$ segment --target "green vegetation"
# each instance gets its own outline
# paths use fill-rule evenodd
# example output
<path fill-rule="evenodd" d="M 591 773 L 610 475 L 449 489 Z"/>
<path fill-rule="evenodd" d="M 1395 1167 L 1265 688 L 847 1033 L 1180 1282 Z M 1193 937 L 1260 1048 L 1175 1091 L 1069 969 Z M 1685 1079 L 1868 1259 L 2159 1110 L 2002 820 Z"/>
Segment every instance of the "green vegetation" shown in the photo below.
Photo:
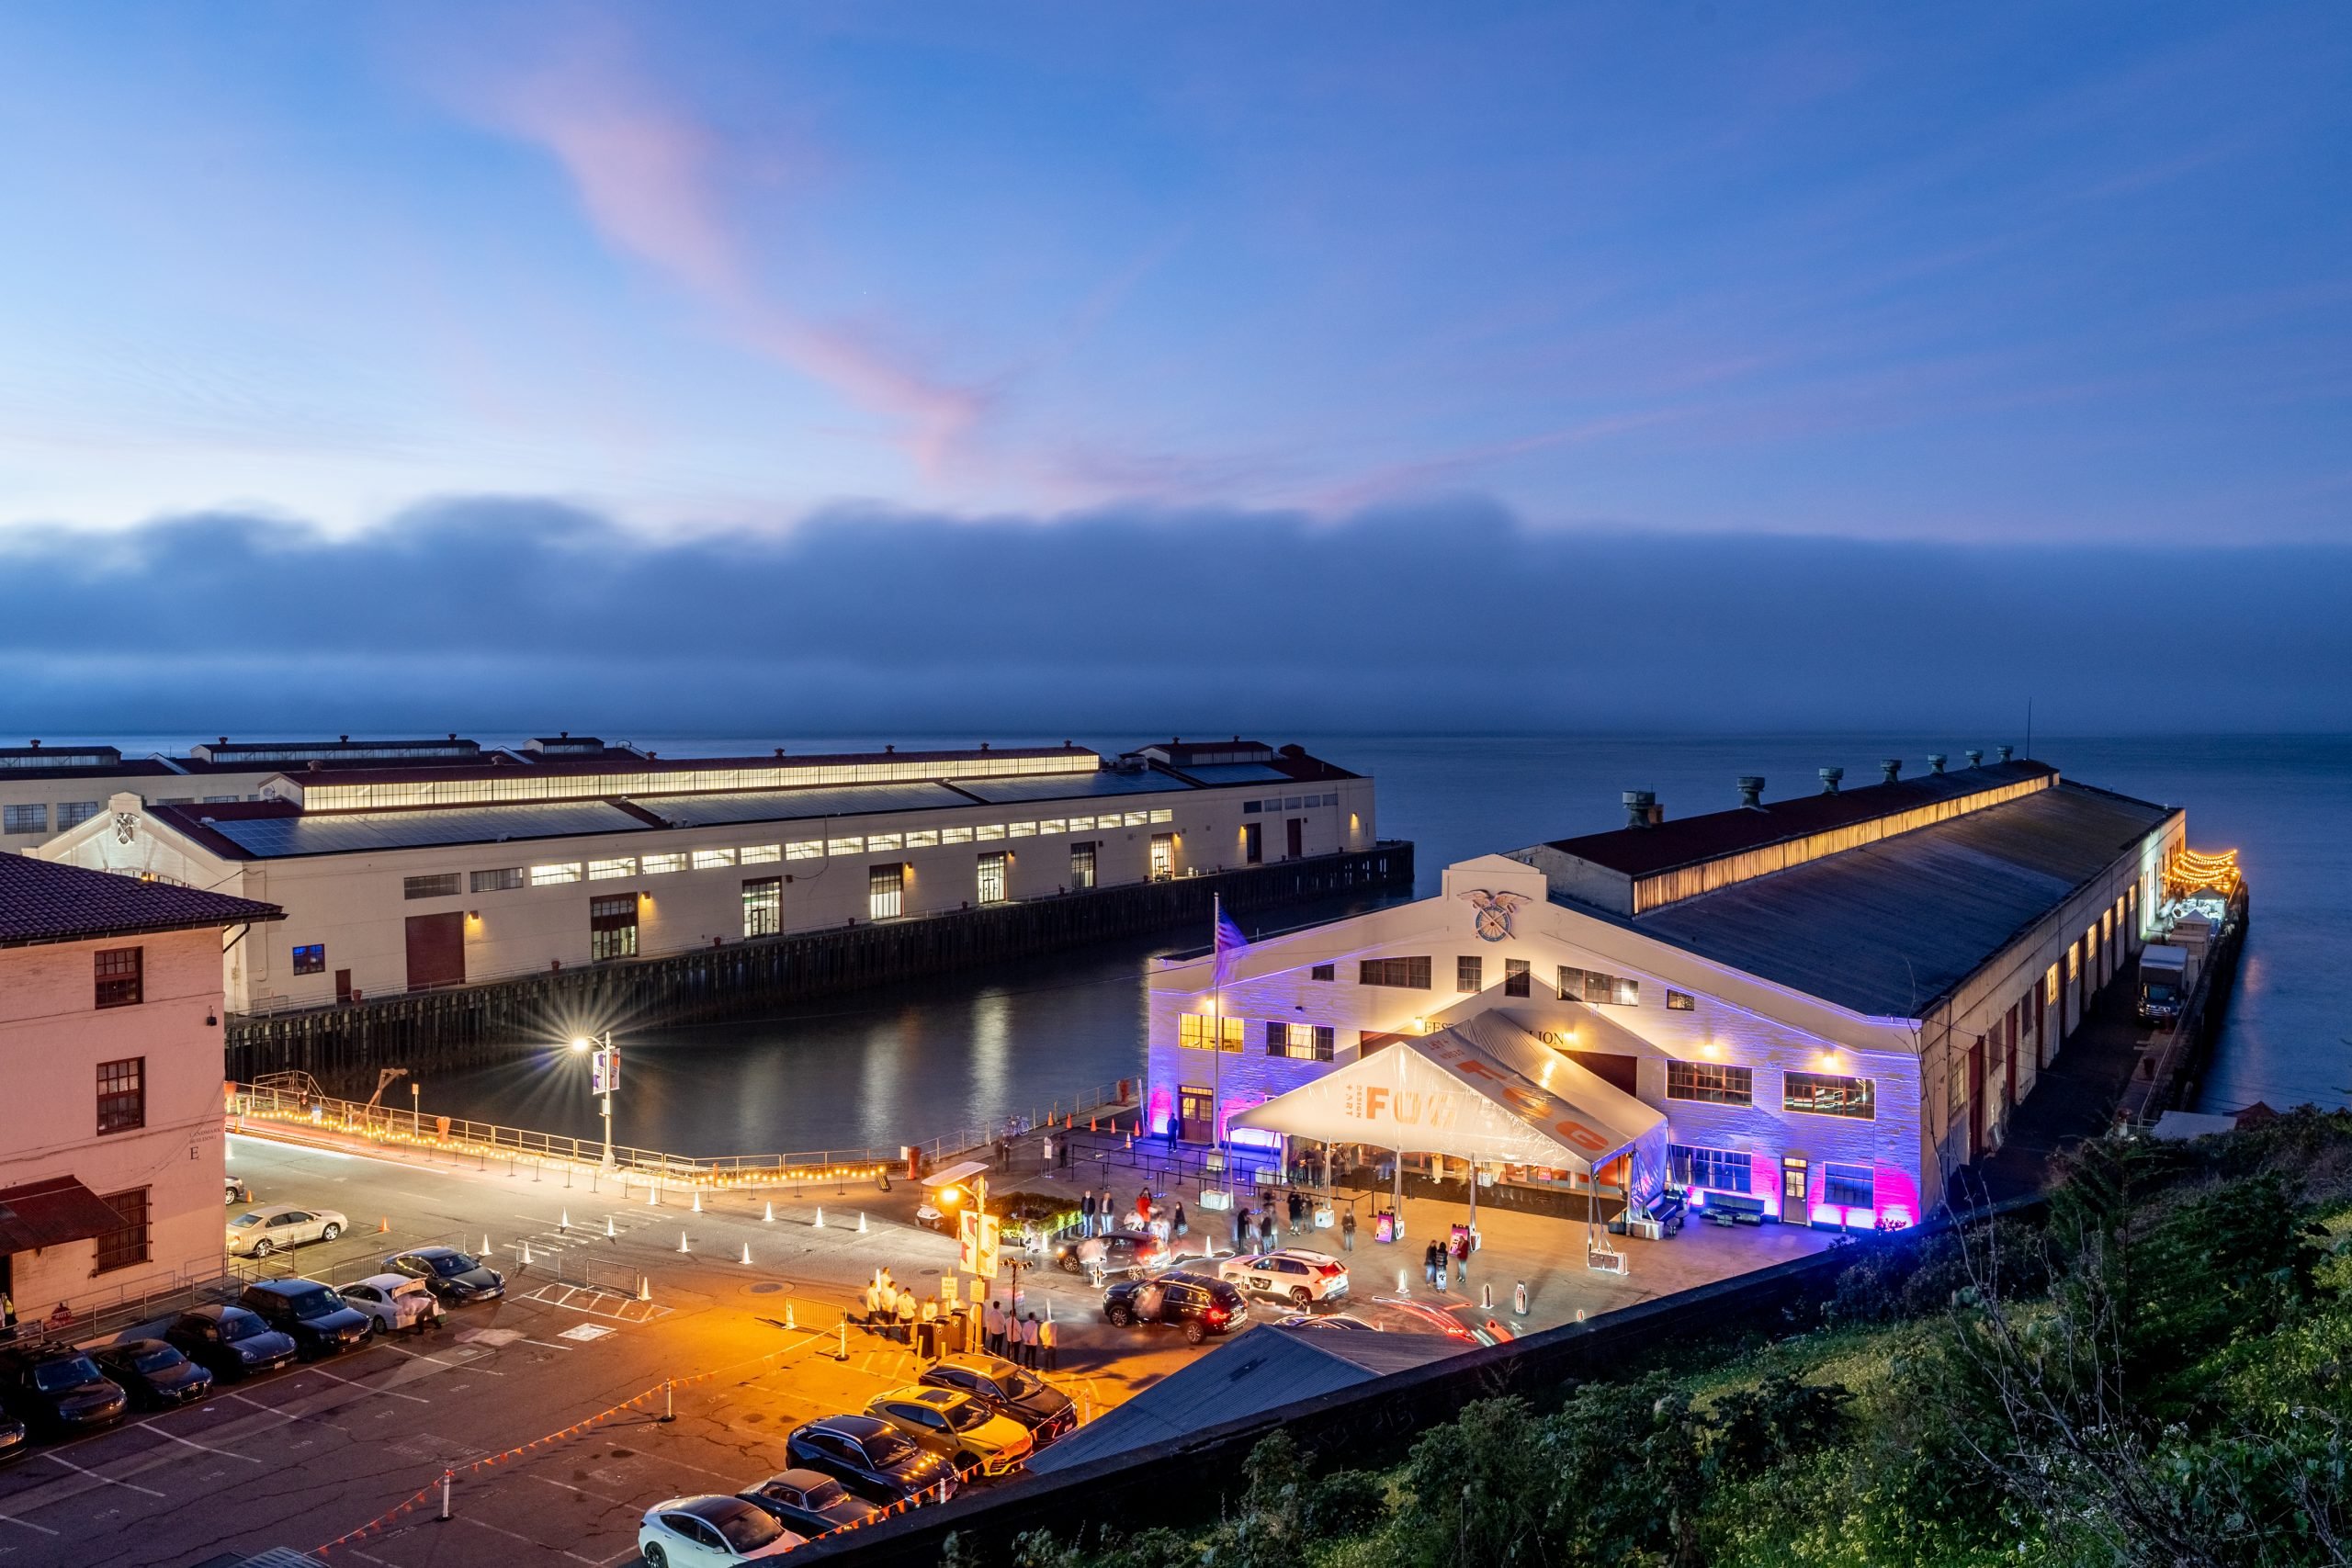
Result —
<path fill-rule="evenodd" d="M 1188 1529 L 1023 1537 L 1012 1554 L 1020 1568 L 1565 1568 L 1646 1564 L 2261 1564 L 2342 1563 L 2352 1551 L 2352 1114 L 2307 1112 L 2188 1146 L 2107 1139 L 2075 1155 L 2042 1221 L 1977 1223 L 1961 1232 L 1860 1247 L 1814 1328 L 1774 1341 L 1727 1339 L 1620 1380 L 1561 1389 L 1544 1401 L 1489 1400 L 1420 1435 L 1401 1464 L 1377 1471 L 1318 1470 L 1284 1433 L 1265 1439 L 1244 1466 L 1250 1486 L 1224 1518 Z"/>

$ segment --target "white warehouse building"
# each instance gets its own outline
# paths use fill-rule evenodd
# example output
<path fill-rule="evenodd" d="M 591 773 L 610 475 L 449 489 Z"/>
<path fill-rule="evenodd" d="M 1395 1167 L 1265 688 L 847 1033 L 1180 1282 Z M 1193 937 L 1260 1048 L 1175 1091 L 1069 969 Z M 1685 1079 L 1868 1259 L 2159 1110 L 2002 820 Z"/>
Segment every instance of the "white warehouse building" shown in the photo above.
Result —
<path fill-rule="evenodd" d="M 1950 1172 L 1997 1147 L 2015 1109 L 2083 1017 L 2090 997 L 2137 948 L 2163 900 L 2167 856 L 2182 843 L 2182 812 L 2067 781 L 2040 762 L 2003 761 L 1767 804 L 1751 778 L 1735 809 L 1665 821 L 1639 793 L 1626 797 L 1636 825 L 1449 866 L 1439 896 L 1263 940 L 1239 949 L 1222 985 L 1211 953 L 1163 960 L 1150 979 L 1148 1111 L 1150 1130 L 1179 1141 L 1248 1145 L 1283 1124 L 1269 1103 L 1406 1041 L 1406 1056 L 1476 1064 L 1464 1081 L 1519 1109 L 1555 1105 L 1586 1122 L 1623 1126 L 1663 1112 L 1665 1170 L 1634 1169 L 1634 1155 L 1580 1178 L 1573 1168 L 1514 1166 L 1492 1173 L 1509 1186 L 1653 1194 L 1668 1179 L 1729 1204 L 1796 1224 L 1912 1224 L 1943 1200 Z M 1423 1093 L 1302 1094 L 1328 1141 L 1442 1156 Z M 1583 1071 L 1537 1066 L 1546 1047 Z M 1329 1139 L 1333 1116 L 1349 1116 L 1347 1139 Z"/>
<path fill-rule="evenodd" d="M 243 1015 L 304 1009 L 784 935 L 1344 852 L 1374 844 L 1374 782 L 1305 753 L 1239 739 L 1213 743 L 1168 741 L 1110 759 L 1080 746 L 804 756 L 673 759 L 598 744 L 578 755 L 305 767 L 267 777 L 256 799 L 164 806 L 127 791 L 36 852 L 47 859 L 266 900 L 288 911 L 267 942 L 243 942 L 224 957 L 227 1006 Z"/>

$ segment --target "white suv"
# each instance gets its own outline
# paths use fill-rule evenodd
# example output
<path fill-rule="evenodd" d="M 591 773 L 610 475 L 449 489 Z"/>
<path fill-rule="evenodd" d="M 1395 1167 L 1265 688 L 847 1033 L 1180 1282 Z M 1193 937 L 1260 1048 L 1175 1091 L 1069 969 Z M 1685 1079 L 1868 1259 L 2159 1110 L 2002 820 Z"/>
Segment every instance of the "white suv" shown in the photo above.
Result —
<path fill-rule="evenodd" d="M 1287 1299 L 1303 1307 L 1312 1303 L 1330 1301 L 1347 1294 L 1349 1276 L 1345 1266 L 1330 1255 L 1306 1249 L 1284 1248 L 1267 1253 L 1222 1259 L 1217 1266 L 1218 1276 L 1246 1292 Z"/>

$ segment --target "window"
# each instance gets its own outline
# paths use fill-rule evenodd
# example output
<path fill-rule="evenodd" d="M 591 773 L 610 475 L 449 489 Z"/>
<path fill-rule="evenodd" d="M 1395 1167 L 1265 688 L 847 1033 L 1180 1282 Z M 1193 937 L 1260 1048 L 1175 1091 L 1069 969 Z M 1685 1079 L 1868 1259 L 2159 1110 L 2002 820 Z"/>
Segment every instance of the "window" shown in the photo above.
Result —
<path fill-rule="evenodd" d="M 1096 844 L 1091 841 L 1071 844 L 1069 854 L 1069 885 L 1074 889 L 1091 889 L 1096 886 Z"/>
<path fill-rule="evenodd" d="M 781 879 L 776 877 L 744 880 L 741 889 L 742 915 L 742 935 L 747 938 L 779 935 L 781 921 Z"/>
<path fill-rule="evenodd" d="M 325 949 L 323 943 L 295 945 L 292 949 L 292 971 L 299 976 L 322 974 L 325 970 Z"/>
<path fill-rule="evenodd" d="M 143 997 L 143 949 L 136 947 L 97 951 L 94 955 L 95 1006 L 102 1009 L 140 1004 Z"/>
<path fill-rule="evenodd" d="M 945 828 L 941 830 L 940 843 L 949 845 L 972 842 L 974 838 L 974 829 L 968 826 Z"/>
<path fill-rule="evenodd" d="M 976 839 L 982 841 L 1001 840 L 1006 838 L 1006 828 L 1003 824 L 978 826 L 974 830 Z"/>
<path fill-rule="evenodd" d="M 736 863 L 735 852 L 730 849 L 701 849 L 691 852 L 691 866 L 695 871 L 732 867 Z"/>
<path fill-rule="evenodd" d="M 1218 1020 L 1207 1015 L 1188 1013 L 1180 1017 L 1180 1048 L 1207 1050 L 1218 1039 L 1220 1021 L 1222 1025 L 1222 1049 L 1227 1053 L 1240 1053 L 1244 1046 L 1245 1024 L 1243 1020 L 1233 1018 Z"/>
<path fill-rule="evenodd" d="M 1074 817 L 1069 819 L 1069 830 L 1075 832 L 1091 830 L 1097 826 L 1094 817 Z"/>
<path fill-rule="evenodd" d="M 876 919 L 897 918 L 901 914 L 903 900 L 903 865 L 897 863 L 869 867 L 869 917 Z"/>
<path fill-rule="evenodd" d="M 526 885 L 526 875 L 522 867 L 475 871 L 470 874 L 470 891 L 476 893 L 518 889 Z"/>
<path fill-rule="evenodd" d="M 1591 1004 L 1627 1006 L 1639 1005 L 1639 986 L 1636 980 L 1563 965 L 1558 968 L 1557 993 L 1559 999 L 1577 1000 Z"/>
<path fill-rule="evenodd" d="M 1825 1163 L 1823 1201 L 1827 1205 L 1868 1210 L 1875 1207 L 1873 1168 Z"/>
<path fill-rule="evenodd" d="M 1016 822 L 1010 824 L 1008 832 L 1011 838 L 1036 837 L 1036 822 Z"/>
<path fill-rule="evenodd" d="M 1504 995 L 1512 998 L 1527 998 L 1531 996 L 1531 966 L 1528 961 L 1514 959 L 1505 959 Z"/>
<path fill-rule="evenodd" d="M 1169 824 L 1172 823 L 1173 815 L 1172 808 L 1155 808 L 1148 811 L 1148 823 L 1152 825 Z"/>
<path fill-rule="evenodd" d="M 1753 1068 L 1702 1062 L 1691 1062 L 1669 1058 L 1667 1064 L 1667 1095 L 1668 1099 L 1721 1104 L 1747 1106 L 1753 1104 Z"/>
<path fill-rule="evenodd" d="M 100 803 L 94 801 L 59 803 L 57 809 L 57 828 L 61 832 L 97 816 L 102 808 Z"/>
<path fill-rule="evenodd" d="M 1266 1055 L 1300 1060 L 1332 1061 L 1336 1034 L 1331 1027 L 1269 1021 L 1263 1026 Z"/>
<path fill-rule="evenodd" d="M 746 865 L 776 863 L 782 859 L 782 847 L 776 844 L 744 846 L 739 852 L 739 863 Z"/>
<path fill-rule="evenodd" d="M 582 866 L 577 863 L 534 865 L 529 868 L 530 885 L 536 886 L 554 886 L 576 883 L 582 879 Z"/>
<path fill-rule="evenodd" d="M 1784 1110 L 1865 1120 L 1874 1120 L 1873 1080 L 1831 1075 L 1792 1071 L 1784 1075 Z"/>
<path fill-rule="evenodd" d="M 1152 835 L 1149 843 L 1149 876 L 1153 882 L 1172 879 L 1175 835 L 1169 833 Z"/>
<path fill-rule="evenodd" d="M 855 855 L 864 853 L 865 844 L 864 837 L 829 838 L 826 846 L 828 855 Z"/>
<path fill-rule="evenodd" d="M 47 832 L 50 808 L 46 803 L 28 805 L 11 805 L 0 809 L 0 829 L 9 833 Z"/>
<path fill-rule="evenodd" d="M 1056 835 L 1061 834 L 1069 830 L 1068 819 L 1053 818 L 1040 820 L 1036 827 L 1040 836 Z"/>
<path fill-rule="evenodd" d="M 1683 1011 L 1695 1011 L 1695 999 L 1690 994 L 1668 988 L 1666 992 L 1666 1006 L 1668 1010 Z"/>
<path fill-rule="evenodd" d="M 96 1069 L 96 1132 L 101 1135 L 139 1129 L 144 1126 L 143 1056 L 100 1063 Z"/>
<path fill-rule="evenodd" d="M 910 830 L 905 836 L 906 847 L 910 849 L 935 847 L 941 842 L 940 831 L 936 829 Z"/>
<path fill-rule="evenodd" d="M 1360 984 L 1429 990 L 1430 985 L 1430 960 L 1425 956 L 1360 961 Z"/>
<path fill-rule="evenodd" d="M 1147 825 L 1150 815 L 1146 809 L 1129 810 L 1124 814 L 1124 824 L 1130 827 Z"/>
<path fill-rule="evenodd" d="M 1334 981 L 1336 976 L 1336 965 L 1332 964 L 1321 964 L 1311 966 L 1309 973 L 1309 980 L 1328 982 Z"/>
<path fill-rule="evenodd" d="M 635 874 L 638 863 L 633 856 L 611 859 L 593 860 L 587 863 L 587 878 L 592 881 L 622 878 Z"/>
<path fill-rule="evenodd" d="M 977 865 L 976 901 L 981 904 L 990 904 L 1006 901 L 1006 882 L 1005 877 L 1007 855 L 1001 851 L 979 855 Z"/>
<path fill-rule="evenodd" d="M 1313 1042 L 1316 1060 L 1329 1062 L 1334 1059 L 1336 1038 L 1336 1029 L 1329 1026 L 1313 1026 Z"/>
<path fill-rule="evenodd" d="M 865 840 L 866 852 L 895 852 L 904 848 L 904 836 L 901 832 L 869 834 Z"/>
<path fill-rule="evenodd" d="M 1242 802 L 1242 812 L 1246 815 L 1257 815 L 1261 813 L 1261 802 L 1255 800 Z"/>
<path fill-rule="evenodd" d="M 149 1224 L 150 1211 L 148 1189 L 143 1188 L 103 1195 L 101 1200 L 121 1221 L 119 1227 L 96 1237 L 96 1272 L 102 1273 L 147 1262 L 150 1256 Z"/>
<path fill-rule="evenodd" d="M 798 861 L 823 857 L 824 852 L 824 840 L 801 840 L 786 844 L 786 860 L 790 861 Z"/>
<path fill-rule="evenodd" d="M 1476 993 L 1483 989 L 1483 956 L 1457 956 L 1456 991 L 1463 994 Z"/>
<path fill-rule="evenodd" d="M 462 882 L 460 873 L 407 876 L 403 880 L 403 898 L 413 899 L 457 896 L 461 892 Z"/>
<path fill-rule="evenodd" d="M 1747 1153 L 1689 1145 L 1668 1145 L 1668 1179 L 1679 1185 L 1729 1192 L 1747 1193 L 1751 1190 L 1752 1165 Z"/>
<path fill-rule="evenodd" d="M 640 874 L 648 875 L 673 874 L 686 870 L 687 859 L 685 853 L 680 852 L 654 853 L 642 856 L 640 862 Z"/>
<path fill-rule="evenodd" d="M 633 893 L 594 897 L 590 902 L 592 959 L 598 961 L 635 957 L 638 953 L 638 896 Z"/>

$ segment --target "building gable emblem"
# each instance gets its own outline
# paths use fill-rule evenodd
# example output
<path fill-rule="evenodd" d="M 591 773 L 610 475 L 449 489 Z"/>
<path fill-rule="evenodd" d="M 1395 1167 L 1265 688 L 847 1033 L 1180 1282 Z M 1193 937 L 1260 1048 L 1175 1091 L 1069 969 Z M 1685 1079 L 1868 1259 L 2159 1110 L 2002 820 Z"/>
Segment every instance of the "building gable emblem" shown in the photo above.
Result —
<path fill-rule="evenodd" d="M 1489 942 L 1499 942 L 1513 936 L 1512 921 L 1515 912 L 1529 901 L 1525 896 L 1507 892 L 1496 893 L 1486 890 L 1471 890 L 1459 895 L 1474 906 L 1474 932 L 1479 939 Z"/>
<path fill-rule="evenodd" d="M 128 844 L 133 841 L 139 818 L 135 813 L 125 811 L 119 811 L 112 814 L 116 835 L 119 842 Z"/>

